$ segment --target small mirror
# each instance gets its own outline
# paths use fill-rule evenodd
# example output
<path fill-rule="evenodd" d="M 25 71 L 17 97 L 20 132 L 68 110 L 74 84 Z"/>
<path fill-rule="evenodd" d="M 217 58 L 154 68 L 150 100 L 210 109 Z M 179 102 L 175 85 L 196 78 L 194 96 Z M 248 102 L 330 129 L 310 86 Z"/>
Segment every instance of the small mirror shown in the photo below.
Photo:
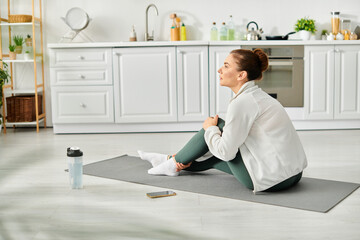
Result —
<path fill-rule="evenodd" d="M 62 20 L 69 26 L 71 30 L 64 35 L 61 39 L 60 42 L 70 42 L 79 34 L 87 41 L 93 42 L 92 41 L 92 39 L 87 36 L 83 31 L 88 25 L 91 19 L 90 19 L 88 15 L 83 9 L 76 7 L 69 9 L 65 17 L 62 17 Z"/>

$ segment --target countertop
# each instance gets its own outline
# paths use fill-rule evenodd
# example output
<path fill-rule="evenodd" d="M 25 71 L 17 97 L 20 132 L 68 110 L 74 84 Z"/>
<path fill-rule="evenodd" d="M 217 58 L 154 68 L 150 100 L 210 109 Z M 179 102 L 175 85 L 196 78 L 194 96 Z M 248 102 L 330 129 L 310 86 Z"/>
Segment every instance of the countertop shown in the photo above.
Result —
<path fill-rule="evenodd" d="M 322 40 L 312 40 L 308 41 L 294 40 L 259 40 L 257 41 L 150 41 L 146 42 L 142 41 L 136 42 L 99 42 L 77 43 L 50 43 L 46 46 L 49 48 L 81 48 L 104 47 L 140 47 L 173 46 L 230 46 L 253 45 L 306 45 L 360 45 L 360 40 L 337 40 L 332 41 Z"/>

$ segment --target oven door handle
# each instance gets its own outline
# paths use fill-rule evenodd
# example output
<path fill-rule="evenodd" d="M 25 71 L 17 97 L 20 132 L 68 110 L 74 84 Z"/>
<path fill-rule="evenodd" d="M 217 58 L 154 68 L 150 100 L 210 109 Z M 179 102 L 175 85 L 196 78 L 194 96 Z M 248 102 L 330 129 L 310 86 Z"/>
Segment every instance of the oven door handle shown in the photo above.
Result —
<path fill-rule="evenodd" d="M 293 61 L 271 61 L 270 59 L 269 64 L 269 66 L 291 66 L 295 65 L 293 63 Z"/>

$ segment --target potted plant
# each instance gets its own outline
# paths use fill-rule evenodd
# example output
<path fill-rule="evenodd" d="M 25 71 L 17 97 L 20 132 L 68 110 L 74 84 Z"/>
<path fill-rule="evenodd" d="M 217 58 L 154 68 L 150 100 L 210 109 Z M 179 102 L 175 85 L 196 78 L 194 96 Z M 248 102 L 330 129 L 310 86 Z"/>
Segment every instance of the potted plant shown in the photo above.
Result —
<path fill-rule="evenodd" d="M 9 56 L 10 60 L 15 60 L 16 58 L 15 45 L 9 45 L 9 49 L 10 53 L 9 51 Z"/>
<path fill-rule="evenodd" d="M 24 56 L 24 60 L 31 60 L 31 58 L 32 60 L 31 55 L 29 50 L 26 50 Z"/>
<path fill-rule="evenodd" d="M 17 54 L 21 54 L 22 52 L 22 46 L 24 42 L 24 38 L 20 35 L 15 35 L 13 38 L 13 40 L 15 44 L 16 48 L 15 51 Z"/>
<path fill-rule="evenodd" d="M 3 85 L 4 85 L 9 81 L 10 77 L 9 73 L 8 72 L 8 65 L 0 59 L 1 63 L 2 61 L 3 66 L 4 67 L 0 68 L 0 132 L 1 130 L 3 119 L 2 112 L 3 98 Z"/>
<path fill-rule="evenodd" d="M 321 36 L 321 40 L 326 40 L 327 38 L 328 31 L 325 29 L 323 31 L 322 29 Z"/>
<path fill-rule="evenodd" d="M 315 21 L 315 20 L 307 18 L 302 18 L 296 21 L 298 22 L 295 25 L 295 31 L 299 32 L 301 40 L 309 40 L 311 35 L 312 34 L 316 32 Z"/>
<path fill-rule="evenodd" d="M 27 36 L 25 40 L 25 43 L 27 47 L 32 47 L 32 39 L 30 35 L 28 33 Z"/>

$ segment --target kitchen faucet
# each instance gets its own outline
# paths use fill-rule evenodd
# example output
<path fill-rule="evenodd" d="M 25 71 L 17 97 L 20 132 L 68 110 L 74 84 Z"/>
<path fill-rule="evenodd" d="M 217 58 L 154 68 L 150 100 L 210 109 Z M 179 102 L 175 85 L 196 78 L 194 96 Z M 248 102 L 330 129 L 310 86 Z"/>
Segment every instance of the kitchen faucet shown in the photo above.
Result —
<path fill-rule="evenodd" d="M 156 11 L 156 14 L 158 17 L 159 13 L 158 15 L 158 10 L 156 6 L 154 5 L 156 4 L 150 4 L 146 9 L 146 22 L 145 29 L 146 27 L 145 34 L 145 41 L 153 41 L 154 39 L 154 30 L 152 31 L 152 35 L 149 35 L 148 32 L 148 12 L 151 7 L 154 7 Z"/>

